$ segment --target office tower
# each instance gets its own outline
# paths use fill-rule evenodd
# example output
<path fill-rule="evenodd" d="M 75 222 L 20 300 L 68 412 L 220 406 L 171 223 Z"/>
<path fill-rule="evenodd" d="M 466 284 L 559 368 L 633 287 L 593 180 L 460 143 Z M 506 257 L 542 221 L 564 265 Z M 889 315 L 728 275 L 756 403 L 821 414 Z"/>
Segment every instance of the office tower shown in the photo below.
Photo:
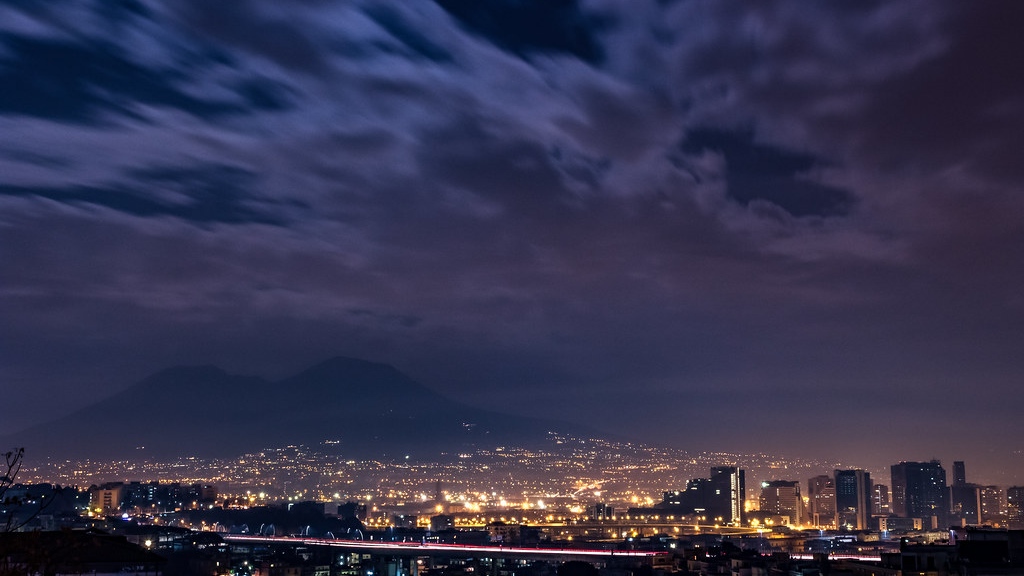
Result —
<path fill-rule="evenodd" d="M 862 470 L 834 470 L 834 484 L 836 519 L 835 523 L 837 527 L 854 530 L 868 530 L 872 498 L 870 474 Z"/>
<path fill-rule="evenodd" d="M 881 484 L 874 484 L 872 490 L 872 515 L 888 516 L 891 512 L 889 487 Z"/>
<path fill-rule="evenodd" d="M 966 476 L 965 465 L 963 461 L 955 461 L 953 467 L 953 483 L 949 490 L 950 522 L 959 526 L 977 525 L 981 523 L 981 494 L 980 487 L 966 482 Z"/>
<path fill-rule="evenodd" d="M 835 498 L 834 479 L 827 475 L 820 475 L 808 479 L 809 520 L 812 525 L 821 527 L 833 525 L 835 519 Z"/>
<path fill-rule="evenodd" d="M 954 461 L 953 466 L 953 486 L 961 486 L 966 484 L 965 462 L 961 461 Z"/>
<path fill-rule="evenodd" d="M 803 504 L 799 482 L 795 481 L 776 480 L 772 481 L 762 482 L 760 497 L 760 511 L 783 516 L 788 516 L 790 524 L 801 524 L 803 515 Z"/>
<path fill-rule="evenodd" d="M 711 467 L 710 487 L 712 496 L 708 509 L 708 515 L 725 524 L 742 524 L 744 520 L 745 478 L 744 470 L 731 466 Z"/>
<path fill-rule="evenodd" d="M 896 515 L 909 518 L 921 518 L 926 529 L 945 528 L 948 521 L 948 494 L 945 471 L 938 460 L 927 462 L 902 462 L 891 466 L 892 490 L 892 508 Z"/>
<path fill-rule="evenodd" d="M 1006 489 L 1006 495 L 1007 525 L 1009 529 L 1014 530 L 1024 529 L 1024 486 L 1013 486 Z"/>
<path fill-rule="evenodd" d="M 744 520 L 745 478 L 744 470 L 729 466 L 711 467 L 711 477 L 688 480 L 685 490 L 665 492 L 661 508 L 673 510 L 681 514 L 693 514 L 710 523 L 725 524 L 742 524 Z"/>
<path fill-rule="evenodd" d="M 982 486 L 980 490 L 981 508 L 981 519 L 984 524 L 997 525 L 1002 525 L 1005 520 L 1005 493 L 999 486 L 991 485 L 989 486 Z"/>
<path fill-rule="evenodd" d="M 950 486 L 950 522 L 959 526 L 977 525 L 981 524 L 981 491 L 977 485 L 966 484 Z"/>

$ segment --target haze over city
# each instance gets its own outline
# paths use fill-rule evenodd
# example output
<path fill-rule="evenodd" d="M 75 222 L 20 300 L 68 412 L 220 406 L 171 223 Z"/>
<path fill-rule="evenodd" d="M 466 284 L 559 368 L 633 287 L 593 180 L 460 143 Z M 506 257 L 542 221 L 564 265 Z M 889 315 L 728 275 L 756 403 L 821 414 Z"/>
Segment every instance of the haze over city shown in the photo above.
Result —
<path fill-rule="evenodd" d="M 0 377 L 4 409 L 0 437 L 47 423 L 123 391 L 168 367 L 206 365 L 276 383 L 337 355 L 389 364 L 432 391 L 474 409 L 558 421 L 620 439 L 685 450 L 777 455 L 881 469 L 900 461 L 968 460 L 973 483 L 1024 484 L 1024 428 L 1020 416 L 1024 370 L 1024 194 L 1024 79 L 1017 62 L 1024 51 L 1024 4 L 1017 2 L 636 2 L 632 1 L 242 2 L 95 0 L 92 2 L 0 3 Z M 155 408 L 166 414 L 191 410 L 184 400 Z M 138 414 L 95 414 L 96 419 L 131 418 Z"/>

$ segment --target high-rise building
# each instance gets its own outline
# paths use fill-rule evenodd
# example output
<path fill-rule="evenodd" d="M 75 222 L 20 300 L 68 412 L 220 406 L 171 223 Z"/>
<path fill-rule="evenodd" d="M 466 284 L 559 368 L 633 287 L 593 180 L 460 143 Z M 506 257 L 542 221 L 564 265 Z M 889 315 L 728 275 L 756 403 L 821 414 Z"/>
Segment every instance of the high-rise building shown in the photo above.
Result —
<path fill-rule="evenodd" d="M 710 516 L 725 524 L 744 524 L 745 480 L 745 471 L 734 466 L 719 466 L 711 468 L 711 490 L 712 496 L 708 512 Z"/>
<path fill-rule="evenodd" d="M 759 502 L 761 511 L 788 517 L 791 524 L 801 524 L 803 517 L 803 501 L 801 496 L 800 485 L 798 481 L 775 480 L 762 482 Z"/>
<path fill-rule="evenodd" d="M 742 524 L 744 520 L 745 476 L 744 470 L 729 466 L 711 467 L 710 478 L 699 478 L 688 481 L 685 490 L 665 492 L 661 508 L 675 511 L 681 514 L 693 514 L 710 523 L 727 524 Z"/>
<path fill-rule="evenodd" d="M 981 524 L 981 491 L 978 485 L 966 484 L 950 486 L 950 522 L 957 525 L 964 526 Z"/>
<path fill-rule="evenodd" d="M 872 490 L 872 514 L 880 516 L 888 516 L 891 512 L 889 487 L 881 484 L 874 484 Z"/>
<path fill-rule="evenodd" d="M 833 477 L 826 475 L 820 475 L 808 479 L 808 497 L 809 501 L 808 520 L 813 526 L 825 527 L 833 525 L 835 518 L 835 490 Z"/>
<path fill-rule="evenodd" d="M 945 471 L 938 460 L 927 462 L 902 462 L 891 466 L 892 488 L 892 508 L 895 515 L 911 518 L 921 518 L 926 529 L 944 528 L 948 522 L 948 494 Z"/>
<path fill-rule="evenodd" d="M 980 487 L 981 513 L 981 520 L 983 524 L 998 525 L 1002 525 L 1005 521 L 1005 492 L 998 486 L 991 485 Z"/>
<path fill-rule="evenodd" d="M 953 466 L 953 486 L 961 486 L 966 484 L 966 480 L 965 465 L 964 461 L 954 461 Z"/>
<path fill-rule="evenodd" d="M 835 503 L 836 516 L 835 525 L 839 528 L 855 530 L 865 530 L 869 528 L 869 520 L 871 512 L 872 496 L 870 474 L 863 470 L 834 470 L 834 479 Z"/>
<path fill-rule="evenodd" d="M 955 461 L 953 465 L 953 483 L 949 489 L 950 495 L 949 499 L 950 513 L 949 521 L 954 524 L 964 526 L 981 524 L 981 491 L 979 486 L 967 483 L 965 465 L 963 461 Z"/>
<path fill-rule="evenodd" d="M 1006 495 L 1007 526 L 1011 530 L 1017 530 L 1024 529 L 1024 486 L 1013 486 L 1006 489 Z"/>

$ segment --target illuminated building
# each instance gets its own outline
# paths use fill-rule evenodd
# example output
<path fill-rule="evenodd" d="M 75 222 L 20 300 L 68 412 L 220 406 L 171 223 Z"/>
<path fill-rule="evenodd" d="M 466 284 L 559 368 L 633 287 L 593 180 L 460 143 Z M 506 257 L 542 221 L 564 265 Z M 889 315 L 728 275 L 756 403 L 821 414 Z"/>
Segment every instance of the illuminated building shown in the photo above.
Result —
<path fill-rule="evenodd" d="M 101 514 L 110 515 L 120 511 L 121 505 L 122 495 L 124 487 L 123 483 L 108 483 L 91 490 L 90 499 L 90 509 Z"/>
<path fill-rule="evenodd" d="M 938 460 L 927 462 L 902 462 L 891 466 L 892 488 L 892 508 L 895 515 L 911 518 L 921 518 L 926 529 L 944 528 L 948 521 L 948 494 L 945 471 Z"/>
<path fill-rule="evenodd" d="M 717 522 L 720 517 L 722 522 L 728 524 L 742 524 L 744 520 L 745 478 L 744 470 L 731 466 L 718 466 L 711 468 L 711 481 L 712 497 L 709 501 L 709 515 L 714 516 Z"/>
<path fill-rule="evenodd" d="M 507 544 L 515 544 L 519 542 L 520 538 L 520 526 L 499 521 L 487 524 L 486 528 L 490 538 L 490 542 L 499 542 Z"/>
<path fill-rule="evenodd" d="M 591 517 L 596 520 L 609 520 L 613 519 L 614 513 L 614 509 L 604 503 L 598 503 L 590 508 Z"/>
<path fill-rule="evenodd" d="M 835 519 L 835 496 L 834 479 L 826 475 L 820 475 L 808 479 L 809 519 L 813 525 L 821 527 L 833 525 Z"/>
<path fill-rule="evenodd" d="M 994 525 L 1001 524 L 1005 521 L 1004 509 L 1005 507 L 1005 492 L 998 486 L 990 485 L 980 487 L 981 517 L 982 523 Z"/>
<path fill-rule="evenodd" d="M 1008 528 L 1012 530 L 1017 530 L 1024 529 L 1024 486 L 1013 486 L 1006 489 L 1006 504 Z"/>
<path fill-rule="evenodd" d="M 800 524 L 803 518 L 803 502 L 798 481 L 775 480 L 761 483 L 760 504 L 760 511 L 788 517 L 791 524 Z"/>
<path fill-rule="evenodd" d="M 692 514 L 702 517 L 709 523 L 724 524 L 742 524 L 744 520 L 745 476 L 744 470 L 731 466 L 717 466 L 710 469 L 710 478 L 699 478 L 688 481 L 685 490 L 665 492 L 663 501 L 659 508 L 669 509 L 685 515 Z"/>
<path fill-rule="evenodd" d="M 394 528 L 414 528 L 417 526 L 418 516 L 409 514 L 393 514 L 391 518 L 391 523 Z"/>
<path fill-rule="evenodd" d="M 981 524 L 981 491 L 979 486 L 971 484 L 963 484 L 950 487 L 950 521 L 960 526 L 975 525 Z"/>
<path fill-rule="evenodd" d="M 869 528 L 868 521 L 870 517 L 872 498 L 872 486 L 869 472 L 859 470 L 834 470 L 834 477 L 836 527 L 854 530 L 865 530 Z"/>
<path fill-rule="evenodd" d="M 955 461 L 953 465 L 953 482 L 949 489 L 950 493 L 950 522 L 959 526 L 977 525 L 981 524 L 981 491 L 979 486 L 967 483 L 965 465 L 964 461 Z"/>
<path fill-rule="evenodd" d="M 891 512 L 889 487 L 881 484 L 874 484 L 872 488 L 872 515 L 888 516 Z"/>
<path fill-rule="evenodd" d="M 918 531 L 922 529 L 922 520 L 919 518 L 907 518 L 892 516 L 879 518 L 879 530 L 884 531 Z"/>

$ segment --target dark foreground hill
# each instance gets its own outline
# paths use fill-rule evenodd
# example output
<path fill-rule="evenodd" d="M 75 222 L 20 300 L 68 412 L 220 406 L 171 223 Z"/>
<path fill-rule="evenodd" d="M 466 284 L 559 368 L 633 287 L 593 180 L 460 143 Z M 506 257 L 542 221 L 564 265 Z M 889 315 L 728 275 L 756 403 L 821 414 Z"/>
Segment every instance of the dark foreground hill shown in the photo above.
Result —
<path fill-rule="evenodd" d="M 549 431 L 569 432 L 567 425 L 506 415 L 472 408 L 431 391 L 389 365 L 338 356 L 276 383 L 255 377 L 232 375 L 212 366 L 170 368 L 157 373 L 123 391 L 72 414 L 0 440 L 3 446 L 25 446 L 36 456 L 117 459 L 232 456 L 269 447 L 299 444 L 326 449 L 355 457 L 385 457 L 420 451 L 438 452 L 501 445 L 531 446 L 540 444 Z"/>

